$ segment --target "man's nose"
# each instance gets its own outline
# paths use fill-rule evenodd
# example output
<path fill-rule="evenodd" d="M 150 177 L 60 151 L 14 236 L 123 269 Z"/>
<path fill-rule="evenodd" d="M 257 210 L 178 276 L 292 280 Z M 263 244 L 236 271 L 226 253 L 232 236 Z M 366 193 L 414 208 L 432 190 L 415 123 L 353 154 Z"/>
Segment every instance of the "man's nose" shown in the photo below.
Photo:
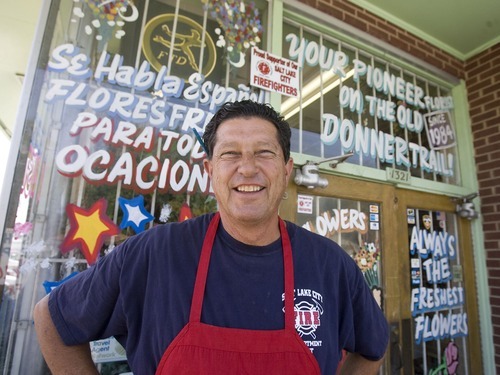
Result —
<path fill-rule="evenodd" d="M 246 176 L 250 176 L 255 174 L 258 170 L 258 166 L 257 161 L 254 154 L 250 153 L 244 153 L 241 158 L 240 160 L 240 164 L 238 169 L 239 173 L 240 173 Z"/>

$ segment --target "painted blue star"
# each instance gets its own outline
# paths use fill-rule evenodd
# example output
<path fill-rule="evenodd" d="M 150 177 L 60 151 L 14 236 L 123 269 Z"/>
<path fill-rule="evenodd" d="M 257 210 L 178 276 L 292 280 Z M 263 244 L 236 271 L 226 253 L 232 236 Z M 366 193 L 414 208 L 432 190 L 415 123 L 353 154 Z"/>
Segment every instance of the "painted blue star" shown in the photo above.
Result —
<path fill-rule="evenodd" d="M 54 289 L 66 281 L 75 276 L 79 273 L 75 271 L 75 272 L 72 273 L 65 278 L 59 281 L 44 281 L 42 285 L 43 285 L 46 292 L 48 294 Z"/>
<path fill-rule="evenodd" d="M 123 197 L 119 197 L 119 204 L 123 212 L 123 218 L 120 224 L 120 229 L 123 229 L 127 227 L 131 227 L 135 232 L 135 233 L 139 233 L 145 230 L 145 225 L 155 218 L 145 209 L 144 204 L 144 197 L 140 195 L 136 197 L 129 200 Z"/>

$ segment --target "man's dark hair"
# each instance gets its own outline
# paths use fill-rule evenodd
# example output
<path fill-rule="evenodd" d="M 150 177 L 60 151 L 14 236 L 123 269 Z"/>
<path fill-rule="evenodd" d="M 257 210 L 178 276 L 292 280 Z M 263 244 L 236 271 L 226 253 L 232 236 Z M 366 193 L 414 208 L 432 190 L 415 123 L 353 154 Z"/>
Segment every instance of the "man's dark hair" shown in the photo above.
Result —
<path fill-rule="evenodd" d="M 278 134 L 278 140 L 283 151 L 285 162 L 288 162 L 290 155 L 290 144 L 291 132 L 289 124 L 281 115 L 276 112 L 272 106 L 268 104 L 264 104 L 248 100 L 245 100 L 237 102 L 228 102 L 222 105 L 207 125 L 203 137 L 204 142 L 208 159 L 212 158 L 214 149 L 216 142 L 216 133 L 218 128 L 221 123 L 227 120 L 237 118 L 248 118 L 255 117 L 270 121 L 277 128 Z"/>

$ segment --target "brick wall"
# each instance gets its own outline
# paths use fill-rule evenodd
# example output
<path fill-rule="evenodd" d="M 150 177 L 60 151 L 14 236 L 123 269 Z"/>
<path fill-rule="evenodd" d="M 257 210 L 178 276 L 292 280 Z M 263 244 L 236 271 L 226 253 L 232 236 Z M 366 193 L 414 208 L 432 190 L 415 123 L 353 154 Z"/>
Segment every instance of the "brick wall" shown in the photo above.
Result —
<path fill-rule="evenodd" d="M 500 43 L 464 62 L 454 57 L 398 27 L 345 0 L 298 0 L 340 20 L 423 60 L 452 75 L 465 80 L 468 92 L 474 146 L 476 154 L 475 159 L 477 165 L 485 243 L 492 311 L 493 334 L 496 357 L 496 372 L 500 375 Z"/>
<path fill-rule="evenodd" d="M 465 65 L 466 79 L 473 136 L 476 162 L 477 166 L 485 242 L 485 246 L 489 280 L 492 311 L 493 337 L 496 356 L 495 360 L 497 373 L 500 374 L 500 47 L 500 43 L 493 47 L 468 60 Z"/>

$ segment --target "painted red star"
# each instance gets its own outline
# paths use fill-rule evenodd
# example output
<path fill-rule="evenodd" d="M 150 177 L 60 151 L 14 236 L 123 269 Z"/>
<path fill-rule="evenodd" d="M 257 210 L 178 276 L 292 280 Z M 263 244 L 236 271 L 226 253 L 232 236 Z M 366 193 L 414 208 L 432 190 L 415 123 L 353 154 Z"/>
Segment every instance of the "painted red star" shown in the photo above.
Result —
<path fill-rule="evenodd" d="M 121 231 L 106 214 L 107 202 L 103 197 L 87 210 L 72 204 L 66 205 L 66 211 L 70 225 L 70 229 L 64 239 L 60 247 L 62 254 L 72 250 L 76 247 L 81 250 L 89 264 L 94 264 L 105 239 L 117 234 Z"/>

